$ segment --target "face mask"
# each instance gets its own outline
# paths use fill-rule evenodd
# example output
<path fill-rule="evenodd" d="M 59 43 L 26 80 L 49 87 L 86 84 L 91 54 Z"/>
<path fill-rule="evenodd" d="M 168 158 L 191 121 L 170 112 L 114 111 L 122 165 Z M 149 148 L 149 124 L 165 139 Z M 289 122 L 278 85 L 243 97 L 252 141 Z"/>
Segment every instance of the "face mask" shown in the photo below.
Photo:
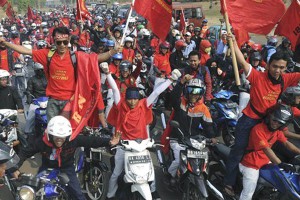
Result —
<path fill-rule="evenodd" d="M 205 49 L 205 52 L 208 54 L 210 54 L 211 50 L 211 47 L 209 47 Z"/>

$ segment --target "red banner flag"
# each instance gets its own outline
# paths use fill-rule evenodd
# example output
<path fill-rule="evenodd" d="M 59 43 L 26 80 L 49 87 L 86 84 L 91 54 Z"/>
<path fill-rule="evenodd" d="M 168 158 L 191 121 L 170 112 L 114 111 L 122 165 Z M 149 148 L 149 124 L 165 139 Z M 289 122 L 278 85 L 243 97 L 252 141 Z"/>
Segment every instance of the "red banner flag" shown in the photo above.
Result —
<path fill-rule="evenodd" d="M 77 7 L 76 20 L 92 20 L 91 14 L 89 12 L 86 6 L 85 1 L 86 0 L 77 0 Z"/>
<path fill-rule="evenodd" d="M 70 115 L 70 121 L 73 131 L 72 135 L 70 140 L 73 140 L 80 133 L 82 129 L 86 124 L 93 112 L 97 105 L 98 98 L 100 94 L 100 85 L 101 87 L 100 80 L 98 62 L 98 55 L 94 53 L 90 54 L 87 54 L 83 52 L 78 51 L 76 52 L 77 62 L 77 78 L 76 87 L 74 95 L 70 101 L 63 110 L 62 115 Z"/>
<path fill-rule="evenodd" d="M 282 0 L 221 0 L 221 12 L 223 12 L 227 9 L 228 16 L 231 24 L 235 29 L 243 29 L 248 32 L 265 35 L 269 33 L 279 21 L 283 15 L 285 10 L 285 6 Z"/>
<path fill-rule="evenodd" d="M 287 10 L 286 12 L 279 23 L 275 31 L 275 34 L 284 36 L 290 40 L 292 45 L 292 49 L 295 50 L 295 48 L 299 43 L 300 45 L 300 23 L 299 25 L 300 19 L 300 0 L 294 0 Z"/>
<path fill-rule="evenodd" d="M 135 0 L 134 7 L 137 13 L 141 15 L 148 20 L 152 28 L 153 33 L 158 36 L 161 40 L 165 40 L 170 28 L 172 15 L 172 0 Z"/>
<path fill-rule="evenodd" d="M 62 17 L 60 20 L 62 26 L 69 27 L 70 27 L 70 19 L 67 17 Z"/>
<path fill-rule="evenodd" d="M 7 2 L 7 0 L 0 0 L 0 6 L 3 7 Z"/>
<path fill-rule="evenodd" d="M 184 15 L 184 11 L 182 10 L 181 9 L 180 23 L 179 27 L 179 31 L 185 31 L 186 27 L 185 19 Z"/>
<path fill-rule="evenodd" d="M 28 20 L 34 20 L 36 18 L 32 10 L 28 4 L 28 10 L 27 14 Z"/>
<path fill-rule="evenodd" d="M 8 3 L 7 6 L 6 10 L 6 14 L 11 21 L 14 21 L 14 13 L 13 8 L 12 8 L 10 3 Z"/>
<path fill-rule="evenodd" d="M 243 29 L 234 29 L 234 35 L 235 35 L 238 46 L 240 47 L 250 39 L 248 32 Z"/>

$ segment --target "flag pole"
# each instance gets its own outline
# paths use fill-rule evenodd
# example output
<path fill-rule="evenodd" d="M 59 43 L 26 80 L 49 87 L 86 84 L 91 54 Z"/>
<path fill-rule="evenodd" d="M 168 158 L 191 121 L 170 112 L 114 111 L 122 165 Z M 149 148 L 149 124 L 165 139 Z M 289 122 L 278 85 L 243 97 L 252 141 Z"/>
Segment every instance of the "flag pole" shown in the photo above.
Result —
<path fill-rule="evenodd" d="M 79 0 L 77 0 L 77 4 L 79 12 L 81 24 L 80 22 L 80 34 L 83 30 L 83 23 L 81 11 L 81 5 L 79 5 Z"/>
<path fill-rule="evenodd" d="M 125 34 L 128 28 L 129 20 L 131 16 L 133 7 L 135 0 L 132 0 L 132 2 L 129 13 L 127 18 L 125 27 L 123 33 L 123 35 L 121 40 L 120 45 L 123 45 L 124 40 L 126 35 Z"/>
<path fill-rule="evenodd" d="M 229 39 L 229 46 L 231 51 L 233 67 L 235 78 L 236 84 L 237 86 L 241 85 L 240 80 L 239 72 L 237 63 L 235 51 L 232 39 Z M 232 34 L 230 29 L 230 25 L 228 16 L 227 9 L 226 0 L 222 0 L 224 4 L 224 15 L 226 26 L 227 33 L 228 33 Z"/>

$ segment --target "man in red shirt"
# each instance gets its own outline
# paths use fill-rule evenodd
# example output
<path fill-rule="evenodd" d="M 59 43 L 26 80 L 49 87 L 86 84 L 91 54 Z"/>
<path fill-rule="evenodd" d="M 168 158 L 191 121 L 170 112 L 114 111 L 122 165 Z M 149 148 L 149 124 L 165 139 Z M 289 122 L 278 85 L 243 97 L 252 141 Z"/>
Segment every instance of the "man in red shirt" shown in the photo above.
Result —
<path fill-rule="evenodd" d="M 293 116 L 291 108 L 289 106 L 281 104 L 277 104 L 269 110 L 268 115 L 264 122 L 256 125 L 251 131 L 249 139 L 249 143 L 244 156 L 239 166 L 240 171 L 243 175 L 243 189 L 240 196 L 240 199 L 245 200 L 251 200 L 256 187 L 259 176 L 259 169 L 270 162 L 277 164 L 286 171 L 293 171 L 294 167 L 290 164 L 285 163 L 280 160 L 276 155 L 271 148 L 273 144 L 277 141 L 281 142 L 288 149 L 296 154 L 300 154 L 300 149 L 299 149 L 287 140 L 282 131 L 289 123 L 292 119 Z"/>
<path fill-rule="evenodd" d="M 235 144 L 232 148 L 226 164 L 227 172 L 224 179 L 225 191 L 230 196 L 234 195 L 233 186 L 236 180 L 238 171 L 238 165 L 242 158 L 248 143 L 250 131 L 256 124 L 260 123 L 262 118 L 266 115 L 268 109 L 276 104 L 281 93 L 288 87 L 293 85 L 297 85 L 300 78 L 300 73 L 293 73 L 285 74 L 285 69 L 286 71 L 288 57 L 284 54 L 277 52 L 272 55 L 266 68 L 267 71 L 265 73 L 254 70 L 250 64 L 246 62 L 234 38 L 230 34 L 228 37 L 233 39 L 234 47 L 237 59 L 251 85 L 250 92 L 250 100 L 247 106 L 243 111 L 243 115 L 239 118 L 235 132 Z"/>
<path fill-rule="evenodd" d="M 73 63 L 71 58 L 71 54 L 68 48 L 69 41 L 70 35 L 69 30 L 65 27 L 59 27 L 54 29 L 52 36 L 53 36 L 56 48 L 56 49 L 51 57 L 51 61 L 52 62 L 48 63 L 49 53 L 50 49 L 32 50 L 27 48 L 23 46 L 13 44 L 6 42 L 4 38 L 0 38 L 0 43 L 7 47 L 11 48 L 19 53 L 32 56 L 34 61 L 40 63 L 44 66 L 44 70 L 48 83 L 46 90 L 46 94 L 49 98 L 47 109 L 47 114 L 48 120 L 57 115 L 59 115 L 62 110 L 66 104 L 71 98 L 75 91 L 76 80 L 74 68 Z M 110 58 L 110 56 L 122 50 L 119 47 L 119 46 L 114 49 L 102 54 L 98 54 L 98 62 L 104 61 Z"/>

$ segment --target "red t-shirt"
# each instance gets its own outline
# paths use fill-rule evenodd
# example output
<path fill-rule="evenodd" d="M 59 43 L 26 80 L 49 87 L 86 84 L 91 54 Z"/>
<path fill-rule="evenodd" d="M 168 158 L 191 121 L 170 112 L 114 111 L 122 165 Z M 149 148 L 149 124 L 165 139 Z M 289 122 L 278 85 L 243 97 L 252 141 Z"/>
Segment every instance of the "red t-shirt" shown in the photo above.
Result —
<path fill-rule="evenodd" d="M 171 73 L 171 68 L 169 60 L 170 54 L 168 53 L 164 55 L 160 54 L 155 54 L 154 59 L 154 66 L 156 66 L 162 73 L 164 70 L 164 74 L 168 74 L 167 75 Z"/>
<path fill-rule="evenodd" d="M 268 126 L 264 123 L 259 123 L 261 124 L 256 125 L 251 131 L 249 139 L 249 143 L 247 149 L 247 150 L 251 150 L 251 152 L 245 154 L 241 162 L 244 166 L 256 169 L 260 169 L 263 166 L 269 163 L 270 161 L 266 154 L 264 153 L 263 149 L 267 148 L 267 147 L 271 148 L 273 144 L 277 141 L 284 143 L 288 140 L 287 139 L 284 135 L 283 132 L 278 130 L 274 132 L 270 132 L 267 127 Z"/>
<path fill-rule="evenodd" d="M 6 48 L 5 50 L 1 50 L 0 53 L 0 69 L 4 69 L 5 70 L 10 71 L 9 67 L 8 58 L 8 54 L 7 56 L 8 52 Z M 13 55 L 13 62 L 17 61 L 15 60 L 21 55 L 18 52 L 14 51 L 12 57 Z"/>
<path fill-rule="evenodd" d="M 49 71 L 47 65 L 47 61 L 49 49 L 43 49 L 39 50 L 33 50 L 33 61 L 41 63 L 44 67 L 44 71 L 47 78 L 48 82 L 46 90 L 46 95 L 55 99 L 60 100 L 69 100 L 75 92 L 75 74 L 74 69 L 70 55 L 69 50 L 62 58 L 55 52 L 52 57 L 49 68 Z"/>
<path fill-rule="evenodd" d="M 108 116 L 107 121 L 111 124 L 116 127 L 116 131 L 121 131 L 122 133 L 121 139 L 126 140 L 143 139 L 147 139 L 148 137 L 147 125 L 151 123 L 153 119 L 152 114 L 152 107 L 147 107 L 146 99 L 144 98 L 138 102 L 138 104 L 134 109 L 130 109 L 126 103 L 126 99 L 121 99 L 117 106 L 114 104 Z"/>
<path fill-rule="evenodd" d="M 300 109 L 299 109 L 296 107 L 292 107 L 292 112 L 293 110 L 294 117 L 300 117 Z"/>
<path fill-rule="evenodd" d="M 250 101 L 247 106 L 243 111 L 244 114 L 253 119 L 260 119 L 260 117 L 256 115 L 250 106 L 250 102 L 251 102 L 255 109 L 260 112 L 260 113 L 265 114 L 267 109 L 275 105 L 277 102 L 278 97 L 281 92 L 281 84 L 278 84 L 274 85 L 268 77 L 268 72 L 264 73 L 256 70 L 251 66 L 251 69 L 249 73 L 247 78 L 249 81 L 251 85 L 250 92 Z M 283 91 L 288 87 L 290 86 L 297 85 L 300 79 L 300 73 L 289 73 L 287 74 L 282 74 L 282 77 L 284 82 L 284 86 Z"/>
<path fill-rule="evenodd" d="M 123 48 L 122 55 L 123 53 L 123 60 L 127 60 L 132 63 L 135 57 L 135 53 L 133 49 L 129 49 Z"/>

